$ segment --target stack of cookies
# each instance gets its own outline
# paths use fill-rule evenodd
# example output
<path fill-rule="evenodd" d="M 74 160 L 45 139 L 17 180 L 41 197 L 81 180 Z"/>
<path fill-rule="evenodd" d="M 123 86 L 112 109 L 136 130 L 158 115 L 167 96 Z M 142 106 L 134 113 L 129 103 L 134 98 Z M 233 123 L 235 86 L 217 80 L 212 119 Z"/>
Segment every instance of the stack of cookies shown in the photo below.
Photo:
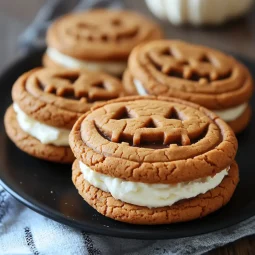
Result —
<path fill-rule="evenodd" d="M 86 12 L 67 15 L 60 18 L 50 26 L 47 35 L 48 47 L 43 57 L 44 68 L 36 69 L 22 75 L 13 86 L 12 95 L 14 103 L 7 111 L 5 117 L 5 123 L 7 134 L 20 149 L 33 156 L 46 160 L 63 163 L 73 163 L 74 157 L 69 146 L 68 137 L 71 129 L 77 119 L 97 103 L 126 95 L 119 79 L 105 73 L 103 71 L 120 76 L 125 69 L 128 55 L 135 46 L 143 42 L 162 38 L 162 32 L 159 26 L 141 15 L 128 11 L 114 11 L 101 9 Z"/>
<path fill-rule="evenodd" d="M 231 128 L 222 120 L 213 113 L 200 106 L 174 98 L 160 97 L 129 97 L 121 99 L 110 101 L 94 109 L 81 117 L 74 126 L 70 135 L 70 145 L 76 158 L 74 163 L 72 176 L 74 184 L 85 201 L 102 214 L 119 221 L 136 224 L 162 224 L 192 220 L 206 215 L 218 209 L 227 203 L 233 194 L 239 180 L 238 167 L 234 160 L 237 149 L 237 141 Z"/>
<path fill-rule="evenodd" d="M 32 70 L 22 75 L 13 86 L 12 95 L 14 103 L 6 112 L 5 123 L 7 134 L 20 149 L 29 154 L 41 159 L 62 163 L 73 163 L 72 172 L 73 183 L 82 197 L 100 213 L 115 220 L 136 224 L 162 224 L 186 221 L 202 217 L 224 206 L 231 199 L 239 180 L 239 172 L 235 157 L 238 148 L 235 134 L 245 129 L 251 117 L 251 110 L 249 104 L 253 83 L 248 69 L 235 59 L 216 50 L 179 41 L 162 39 L 163 33 L 157 24 L 138 14 L 128 11 L 114 11 L 101 9 L 67 15 L 54 22 L 48 30 L 47 39 L 48 46 L 43 58 L 44 67 Z M 120 77 L 126 68 L 122 82 L 111 74 Z"/>
<path fill-rule="evenodd" d="M 46 160 L 63 163 L 73 163 L 74 157 L 69 146 L 68 137 L 72 127 L 76 121 L 81 115 L 89 110 L 94 105 L 99 102 L 119 97 L 123 95 L 123 89 L 120 81 L 110 75 L 98 72 L 92 72 L 84 70 L 73 70 L 41 68 L 36 68 L 22 75 L 15 83 L 12 90 L 13 105 L 7 110 L 5 117 L 5 126 L 8 135 L 15 144 L 23 151 L 33 156 Z"/>

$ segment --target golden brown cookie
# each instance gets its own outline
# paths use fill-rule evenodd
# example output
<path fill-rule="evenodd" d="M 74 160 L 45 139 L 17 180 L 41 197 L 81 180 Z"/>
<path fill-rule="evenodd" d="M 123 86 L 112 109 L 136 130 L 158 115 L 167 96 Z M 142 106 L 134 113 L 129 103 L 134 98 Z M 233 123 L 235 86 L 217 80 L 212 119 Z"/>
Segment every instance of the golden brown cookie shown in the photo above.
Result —
<path fill-rule="evenodd" d="M 139 181 L 147 183 L 175 183 L 193 180 L 215 174 L 230 165 L 235 157 L 237 146 L 237 141 L 233 132 L 227 124 L 211 112 L 197 105 L 174 98 L 151 97 L 127 97 L 108 102 L 82 116 L 75 124 L 71 133 L 69 142 L 76 158 L 98 172 L 130 181 Z"/>
<path fill-rule="evenodd" d="M 93 106 L 100 102 L 119 97 L 123 94 L 123 89 L 119 80 L 107 74 L 96 72 L 76 70 L 68 70 L 60 68 L 36 68 L 22 75 L 15 83 L 12 90 L 12 95 L 14 103 L 14 107 L 9 110 L 9 119 L 7 112 L 5 117 L 10 121 L 5 121 L 7 133 L 17 146 L 28 153 L 40 158 L 53 161 L 72 162 L 74 157 L 69 155 L 71 151 L 69 147 L 68 138 L 71 129 L 73 125 L 79 117 Z M 22 135 L 17 135 L 16 130 L 23 130 Z M 30 149 L 26 144 L 33 144 Z M 20 136 L 25 137 L 20 140 Z"/>
<path fill-rule="evenodd" d="M 11 105 L 6 112 L 4 120 L 7 134 L 17 147 L 23 151 L 35 157 L 42 159 L 46 159 L 49 161 L 64 163 L 72 163 L 74 160 L 74 156 L 69 146 L 56 146 L 48 144 L 43 144 L 35 138 L 29 135 L 21 129 L 18 123 L 16 117 L 16 113 Z"/>
<path fill-rule="evenodd" d="M 122 80 L 123 85 L 126 93 L 126 95 L 130 96 L 137 95 L 142 94 L 140 93 L 139 93 L 135 85 L 133 80 L 134 80 L 131 74 L 130 73 L 129 69 L 126 69 L 123 75 Z M 146 93 L 147 95 L 147 90 Z"/>
<path fill-rule="evenodd" d="M 95 9 L 84 12 L 69 14 L 62 17 L 55 21 L 50 27 L 47 34 L 47 41 L 48 49 L 46 54 L 55 62 L 69 68 L 73 68 L 73 66 L 86 68 L 96 70 L 100 69 L 115 74 L 120 74 L 120 68 L 108 68 L 104 64 L 115 65 L 124 65 L 127 60 L 129 54 L 135 46 L 142 42 L 158 39 L 162 38 L 163 33 L 158 25 L 141 15 L 130 11 L 102 9 Z M 44 64 L 52 63 L 47 58 L 44 58 Z M 80 64 L 74 60 L 83 61 Z"/>
<path fill-rule="evenodd" d="M 194 182 L 198 182 L 191 192 L 202 183 L 207 182 L 207 178 L 217 178 L 233 164 L 237 149 L 237 141 L 231 128 L 212 112 L 198 105 L 189 102 L 174 98 L 148 96 L 146 97 L 137 96 L 112 100 L 95 107 L 76 122 L 69 137 L 70 146 L 77 160 L 73 167 L 73 180 L 81 195 L 94 207 L 101 213 L 113 218 L 131 223 L 146 224 L 157 224 L 188 220 L 199 217 L 201 212 L 201 206 L 194 210 L 194 215 L 187 216 L 187 210 L 178 218 L 164 216 L 169 209 L 172 214 L 172 208 L 148 208 L 155 207 L 148 204 L 147 208 L 128 205 L 132 202 L 123 203 L 112 198 L 111 194 L 107 193 L 107 188 L 104 183 L 104 178 L 114 186 L 121 188 L 127 185 L 126 189 L 133 190 L 134 194 L 138 197 L 145 185 L 147 189 L 156 184 L 156 188 L 162 187 L 157 185 L 171 185 L 178 188 Z M 106 201 L 123 206 L 133 210 L 143 210 L 148 216 L 143 220 L 138 216 L 127 216 L 128 212 L 116 209 L 117 213 L 102 211 L 107 210 Z M 232 195 L 238 180 L 238 168 L 232 167 L 229 173 L 224 179 L 232 181 L 227 181 L 227 186 L 231 183 L 232 187 L 227 187 L 223 200 L 227 202 Z M 202 210 L 205 215 L 217 209 L 223 205 L 222 196 L 211 196 L 206 203 L 208 207 Z M 87 176 L 83 176 L 79 164 L 84 165 Z M 103 185 L 101 190 L 93 182 L 94 175 L 98 175 L 95 179 L 98 185 Z M 186 208 L 184 204 L 176 209 L 176 213 Z M 219 180 L 220 186 L 214 185 L 215 191 L 219 193 L 221 184 Z M 193 203 L 193 198 L 185 201 L 185 204 Z M 212 190 L 204 194 L 205 197 L 212 194 Z M 201 203 L 201 199 L 195 198 L 196 204 Z M 161 210 L 160 216 L 156 213 L 154 218 L 153 213 Z M 140 187 L 136 187 L 137 183 L 142 183 Z M 234 170 L 234 178 L 230 177 Z M 110 205 L 108 210 L 114 210 Z M 103 209 L 100 201 L 105 205 Z M 86 177 L 90 178 L 91 184 Z M 232 180 L 236 181 L 234 186 Z"/>
<path fill-rule="evenodd" d="M 129 58 L 128 65 L 128 71 L 125 72 L 125 76 L 123 80 L 125 86 L 131 94 L 141 94 L 171 96 L 197 103 L 211 110 L 221 111 L 223 115 L 230 115 L 231 121 L 228 117 L 225 121 L 230 122 L 236 120 L 244 112 L 246 108 L 243 104 L 247 104 L 252 94 L 253 88 L 253 83 L 251 75 L 246 67 L 232 57 L 216 50 L 199 45 L 194 45 L 180 41 L 164 40 L 160 40 L 138 45 L 132 52 Z M 241 110 L 235 109 L 241 106 Z M 243 127 L 238 128 L 243 130 Z"/>
<path fill-rule="evenodd" d="M 229 202 L 239 181 L 239 173 L 237 164 L 234 162 L 231 166 L 228 176 L 225 177 L 219 186 L 203 194 L 191 199 L 182 200 L 171 206 L 156 208 L 151 208 L 125 203 L 112 197 L 110 193 L 101 190 L 95 187 L 86 181 L 79 168 L 78 161 L 76 160 L 73 165 L 72 180 L 79 193 L 84 199 L 85 201 L 99 212 L 107 217 L 120 221 L 132 224 L 143 224 L 147 225 L 162 224 L 167 224 L 188 221 L 203 217 L 219 209 Z"/>

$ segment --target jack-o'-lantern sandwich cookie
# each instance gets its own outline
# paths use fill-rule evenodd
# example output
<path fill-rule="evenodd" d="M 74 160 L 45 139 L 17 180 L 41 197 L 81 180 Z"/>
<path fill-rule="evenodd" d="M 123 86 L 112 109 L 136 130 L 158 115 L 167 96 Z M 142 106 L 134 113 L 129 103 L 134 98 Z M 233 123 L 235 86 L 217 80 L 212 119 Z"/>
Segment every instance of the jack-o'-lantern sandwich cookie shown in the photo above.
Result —
<path fill-rule="evenodd" d="M 251 117 L 251 109 L 249 105 L 249 100 L 252 96 L 253 86 L 252 78 L 247 68 L 234 58 L 219 51 L 204 46 L 187 43 L 181 41 L 163 40 L 159 40 L 137 46 L 131 53 L 128 63 L 128 68 L 124 76 L 124 85 L 130 94 L 171 96 L 190 101 L 201 105 L 213 111 L 233 128 L 234 132 L 238 133 L 246 127 Z"/>
<path fill-rule="evenodd" d="M 63 66 L 67 68 L 83 68 L 91 70 L 95 70 L 104 71 L 114 75 L 121 75 L 125 69 L 128 56 L 133 48 L 140 43 L 143 42 L 163 38 L 163 33 L 159 26 L 142 15 L 131 11 L 103 9 L 95 9 L 84 12 L 68 14 L 56 20 L 49 28 L 47 35 L 47 50 L 43 60 L 45 66 Z"/>
<path fill-rule="evenodd" d="M 94 107 L 91 111 L 81 116 L 74 126 L 70 134 L 70 146 L 74 153 L 76 160 L 73 165 L 72 180 L 81 196 L 100 213 L 115 220 L 136 224 L 163 224 L 186 221 L 206 216 L 225 205 L 232 196 L 239 180 L 238 167 L 235 161 L 235 157 L 237 149 L 237 141 L 231 128 L 222 120 L 212 112 L 198 105 L 185 101 L 173 98 L 148 96 L 142 97 L 129 97 L 112 100 Z"/>
<path fill-rule="evenodd" d="M 69 145 L 68 137 L 72 127 L 79 117 L 97 103 L 121 96 L 123 92 L 121 82 L 117 79 L 107 74 L 96 72 L 87 71 L 43 68 L 36 68 L 22 75 L 15 83 L 12 90 L 13 103 L 8 109 L 5 115 L 5 123 L 6 131 L 11 140 L 23 151 L 33 156 L 46 160 L 64 163 L 73 163 L 74 157 Z"/>

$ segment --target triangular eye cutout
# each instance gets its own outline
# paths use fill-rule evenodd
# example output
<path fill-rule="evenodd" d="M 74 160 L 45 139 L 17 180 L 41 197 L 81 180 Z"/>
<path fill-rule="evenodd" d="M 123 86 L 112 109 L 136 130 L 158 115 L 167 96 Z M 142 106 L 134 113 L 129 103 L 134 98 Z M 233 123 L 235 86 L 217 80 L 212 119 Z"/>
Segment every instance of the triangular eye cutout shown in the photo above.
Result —
<path fill-rule="evenodd" d="M 162 51 L 162 55 L 167 56 L 173 56 L 172 52 L 170 48 L 166 48 Z"/>
<path fill-rule="evenodd" d="M 59 76 L 56 78 L 64 79 L 68 81 L 72 84 L 73 84 L 78 80 L 79 76 L 78 74 L 73 74 L 75 75 L 67 75 Z"/>
<path fill-rule="evenodd" d="M 170 112 L 169 116 L 165 117 L 168 119 L 174 119 L 181 120 L 178 114 L 176 109 L 174 108 L 173 107 L 170 111 Z"/>
<path fill-rule="evenodd" d="M 200 60 L 200 62 L 210 63 L 211 62 L 209 58 L 207 57 L 209 56 L 204 55 Z"/>
<path fill-rule="evenodd" d="M 157 127 L 154 122 L 153 119 L 149 119 L 151 120 L 146 124 L 146 128 L 157 128 Z"/>
<path fill-rule="evenodd" d="M 124 107 L 120 109 L 115 115 L 112 119 L 118 120 L 123 119 L 127 119 L 131 118 L 131 117 L 128 112 L 126 107 Z"/>

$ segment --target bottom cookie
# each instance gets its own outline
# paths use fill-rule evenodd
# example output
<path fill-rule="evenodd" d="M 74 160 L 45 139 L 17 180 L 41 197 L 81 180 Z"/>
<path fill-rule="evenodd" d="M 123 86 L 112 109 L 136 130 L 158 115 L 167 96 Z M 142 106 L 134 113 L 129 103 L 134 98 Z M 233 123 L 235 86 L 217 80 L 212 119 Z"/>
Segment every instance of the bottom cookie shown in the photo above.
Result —
<path fill-rule="evenodd" d="M 252 112 L 250 105 L 249 107 L 248 105 L 245 111 L 244 111 L 242 115 L 235 120 L 226 123 L 232 128 L 235 133 L 236 134 L 237 134 L 243 131 L 248 125 L 251 118 Z"/>
<path fill-rule="evenodd" d="M 73 165 L 72 180 L 79 193 L 85 200 L 85 201 L 99 212 L 107 217 L 120 221 L 133 224 L 143 224 L 147 225 L 158 224 L 167 224 L 188 221 L 203 217 L 217 210 L 226 204 L 232 196 L 239 181 L 239 173 L 237 165 L 235 161 L 231 166 L 229 173 L 223 180 L 219 186 L 209 191 L 194 198 L 180 201 L 173 205 L 168 207 L 154 208 L 149 208 L 141 206 L 138 206 L 122 202 L 112 197 L 110 193 L 105 192 L 93 186 L 85 180 L 81 171 L 80 170 L 78 161 L 76 160 Z"/>
<path fill-rule="evenodd" d="M 71 150 L 68 146 L 62 146 L 58 147 L 53 145 L 43 144 L 38 140 L 25 132 L 21 129 L 18 123 L 16 117 L 16 113 L 11 105 L 7 110 L 4 118 L 5 128 L 8 136 L 15 144 L 18 148 L 27 153 L 35 157 L 46 160 L 61 163 L 72 163 L 74 160 L 74 156 Z"/>

